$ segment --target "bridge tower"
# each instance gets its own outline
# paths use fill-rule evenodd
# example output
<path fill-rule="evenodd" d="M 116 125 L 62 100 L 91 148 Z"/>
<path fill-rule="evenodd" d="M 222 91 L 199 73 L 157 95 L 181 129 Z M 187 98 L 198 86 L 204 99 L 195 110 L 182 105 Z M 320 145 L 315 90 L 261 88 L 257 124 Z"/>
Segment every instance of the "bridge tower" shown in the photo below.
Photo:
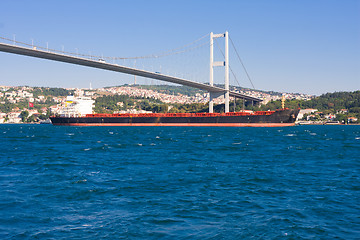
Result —
<path fill-rule="evenodd" d="M 209 78 L 210 86 L 213 86 L 213 68 L 217 66 L 224 66 L 225 68 L 225 91 L 224 95 L 225 99 L 225 112 L 229 112 L 229 57 L 228 36 L 228 32 L 226 31 L 225 33 L 221 34 L 213 34 L 213 32 L 210 33 L 210 67 Z M 214 62 L 213 49 L 214 38 L 219 38 L 223 37 L 226 38 L 225 39 L 225 57 L 224 61 L 220 61 Z M 213 99 L 218 97 L 222 94 L 219 95 L 218 93 L 210 92 L 209 109 L 209 113 L 213 113 Z"/>

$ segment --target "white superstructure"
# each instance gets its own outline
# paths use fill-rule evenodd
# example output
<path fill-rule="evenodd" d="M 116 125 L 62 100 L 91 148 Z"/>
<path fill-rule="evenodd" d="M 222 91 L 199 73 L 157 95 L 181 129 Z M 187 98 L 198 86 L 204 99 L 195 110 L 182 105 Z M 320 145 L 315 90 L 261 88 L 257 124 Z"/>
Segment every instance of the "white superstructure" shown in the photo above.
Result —
<path fill-rule="evenodd" d="M 89 97 L 80 97 L 68 96 L 66 100 L 66 104 L 65 107 L 60 110 L 60 116 L 65 117 L 79 117 L 84 116 L 87 114 L 92 114 L 95 101 L 93 100 Z"/>

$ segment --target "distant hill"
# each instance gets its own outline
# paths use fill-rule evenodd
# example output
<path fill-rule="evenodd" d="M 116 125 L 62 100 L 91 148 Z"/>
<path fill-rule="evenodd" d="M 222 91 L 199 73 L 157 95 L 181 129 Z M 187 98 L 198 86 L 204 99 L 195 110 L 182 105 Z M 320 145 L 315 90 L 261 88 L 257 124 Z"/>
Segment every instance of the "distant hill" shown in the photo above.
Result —
<path fill-rule="evenodd" d="M 356 91 L 352 92 L 337 92 L 324 94 L 309 101 L 305 102 L 304 101 L 304 106 L 311 108 L 316 108 L 320 110 L 336 110 L 347 109 L 351 112 L 358 113 L 360 113 L 360 91 Z"/>
<path fill-rule="evenodd" d="M 347 117 L 357 117 L 360 121 L 360 91 L 356 91 L 352 92 L 341 92 L 327 93 L 320 96 L 307 101 L 299 100 L 287 100 L 284 105 L 288 108 L 300 108 L 304 109 L 308 108 L 317 109 L 321 112 L 337 114 L 337 118 L 340 119 Z M 267 110 L 269 109 L 273 110 L 281 108 L 281 101 L 280 100 L 276 101 L 272 101 L 265 105 L 260 106 L 260 110 Z M 344 109 L 348 111 L 340 111 Z"/>
<path fill-rule="evenodd" d="M 113 96 L 105 97 L 101 94 L 97 96 L 96 107 L 96 112 L 109 112 L 123 110 L 130 108 L 135 108 L 158 112 L 167 110 L 168 106 L 172 105 L 171 112 L 200 112 L 207 111 L 208 106 L 203 104 L 165 104 L 159 100 L 147 98 L 134 98 L 122 96 Z M 342 109 L 348 109 L 347 115 L 360 118 L 360 91 L 353 92 L 343 92 L 327 93 L 308 101 L 300 100 L 286 100 L 285 106 L 291 108 L 314 108 L 324 112 L 335 113 Z M 36 98 L 40 95 L 45 96 L 45 102 L 41 101 L 35 101 L 35 108 L 38 109 L 55 104 L 52 98 L 54 96 L 64 96 L 75 93 L 74 91 L 60 88 L 32 87 L 9 87 L 7 88 L 2 88 L 0 98 L 0 112 L 9 112 L 16 107 L 23 109 L 28 106 L 28 100 L 24 97 L 19 100 L 15 103 L 10 102 L 11 100 L 6 93 L 15 93 L 26 91 L 33 93 L 33 97 Z M 136 87 L 156 91 L 167 94 L 174 95 L 182 94 L 188 96 L 193 96 L 197 94 L 203 94 L 207 92 L 201 90 L 185 86 L 167 85 L 136 85 Z M 246 101 L 245 108 L 255 110 L 273 110 L 281 108 L 281 101 L 271 101 L 265 105 L 253 106 Z M 254 90 L 240 87 L 231 86 L 230 90 L 257 91 L 278 96 L 282 94 L 278 92 Z M 243 104 L 241 100 L 237 100 L 236 107 L 236 111 L 241 110 Z M 221 112 L 224 108 L 223 104 L 215 106 L 215 110 Z M 219 87 L 223 87 L 225 85 L 215 84 Z M 125 86 L 134 86 L 132 85 L 122 85 Z M 13 102 L 16 96 L 13 96 Z M 159 106 L 162 106 L 160 111 Z"/>
<path fill-rule="evenodd" d="M 126 85 L 121 85 L 118 87 L 125 86 L 134 86 L 139 88 L 152 90 L 167 94 L 174 95 L 180 94 L 188 96 L 193 96 L 197 93 L 198 93 L 202 94 L 207 92 L 205 91 L 187 86 L 175 85 L 132 85 L 124 84 Z M 253 91 L 265 93 L 272 95 L 281 96 L 282 94 L 281 92 L 271 91 L 266 91 L 254 89 L 240 87 L 238 86 L 231 86 L 230 84 L 229 88 L 233 91 Z M 214 84 L 214 86 L 224 88 L 224 84 Z"/>
<path fill-rule="evenodd" d="M 343 92 L 327 93 L 307 101 L 297 100 L 290 100 L 286 101 L 286 106 L 290 108 L 294 108 L 298 107 L 303 108 L 312 108 L 317 109 L 320 111 L 330 110 L 335 112 L 342 109 L 348 109 L 349 112 L 360 113 L 360 91 L 356 91 L 352 92 Z M 274 108 L 279 108 L 281 105 L 281 101 L 280 100 L 276 101 L 271 101 L 263 107 Z"/>
<path fill-rule="evenodd" d="M 151 90 L 156 91 L 167 94 L 171 95 L 175 95 L 180 94 L 188 96 L 193 96 L 197 94 L 195 93 L 199 93 L 201 94 L 205 93 L 205 91 L 198 89 L 186 86 L 165 85 L 137 85 L 138 88 L 148 89 Z"/>
<path fill-rule="evenodd" d="M 67 90 L 63 88 L 58 88 L 40 87 L 33 87 L 33 89 L 32 91 L 34 95 L 34 97 L 38 97 L 39 95 L 48 96 L 64 96 L 73 95 L 74 93 L 74 91 L 72 90 Z"/>

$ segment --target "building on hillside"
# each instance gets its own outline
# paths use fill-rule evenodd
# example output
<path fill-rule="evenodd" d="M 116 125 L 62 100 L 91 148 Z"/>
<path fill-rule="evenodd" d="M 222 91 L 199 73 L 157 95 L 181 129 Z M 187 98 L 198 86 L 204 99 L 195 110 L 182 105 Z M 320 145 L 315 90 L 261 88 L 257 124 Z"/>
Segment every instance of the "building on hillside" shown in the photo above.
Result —
<path fill-rule="evenodd" d="M 8 123 L 21 123 L 21 119 L 22 121 L 20 114 L 22 112 L 11 112 L 7 114 L 7 115 L 9 119 L 7 122 Z"/>
<path fill-rule="evenodd" d="M 309 114 L 319 111 L 316 109 L 301 109 L 298 115 L 297 120 L 298 120 L 303 118 L 305 114 Z"/>
<path fill-rule="evenodd" d="M 4 123 L 5 121 L 5 117 L 8 115 L 5 113 L 0 112 L 0 123 Z"/>
<path fill-rule="evenodd" d="M 348 123 L 356 123 L 358 120 L 356 117 L 348 117 Z"/>
<path fill-rule="evenodd" d="M 327 114 L 329 115 L 325 115 L 324 117 L 329 120 L 333 120 L 337 117 L 336 116 L 335 114 Z"/>
<path fill-rule="evenodd" d="M 337 113 L 344 114 L 348 113 L 348 109 L 340 109 L 342 110 L 338 110 Z"/>
<path fill-rule="evenodd" d="M 306 119 L 307 121 L 314 120 L 316 119 L 316 115 L 312 114 L 310 115 L 308 115 Z"/>
<path fill-rule="evenodd" d="M 38 114 L 38 110 L 34 109 L 30 110 L 28 110 L 29 114 L 29 118 L 31 115 Z"/>
<path fill-rule="evenodd" d="M 5 95 L 8 99 L 16 96 L 16 93 L 14 92 L 6 92 Z"/>

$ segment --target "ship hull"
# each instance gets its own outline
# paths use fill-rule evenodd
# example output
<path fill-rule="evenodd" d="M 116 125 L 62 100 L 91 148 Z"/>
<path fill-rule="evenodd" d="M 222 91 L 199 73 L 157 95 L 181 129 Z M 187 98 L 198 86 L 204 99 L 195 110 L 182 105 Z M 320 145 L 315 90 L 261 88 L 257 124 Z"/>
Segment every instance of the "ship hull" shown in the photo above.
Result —
<path fill-rule="evenodd" d="M 85 117 L 50 117 L 53 125 L 72 126 L 174 126 L 219 127 L 276 127 L 291 126 L 295 125 L 295 121 L 299 110 L 294 110 L 287 109 L 271 112 L 263 112 L 255 114 L 242 114 L 238 113 L 218 114 L 135 114 L 131 115 L 127 114 L 120 115 L 100 114 L 89 115 Z"/>

